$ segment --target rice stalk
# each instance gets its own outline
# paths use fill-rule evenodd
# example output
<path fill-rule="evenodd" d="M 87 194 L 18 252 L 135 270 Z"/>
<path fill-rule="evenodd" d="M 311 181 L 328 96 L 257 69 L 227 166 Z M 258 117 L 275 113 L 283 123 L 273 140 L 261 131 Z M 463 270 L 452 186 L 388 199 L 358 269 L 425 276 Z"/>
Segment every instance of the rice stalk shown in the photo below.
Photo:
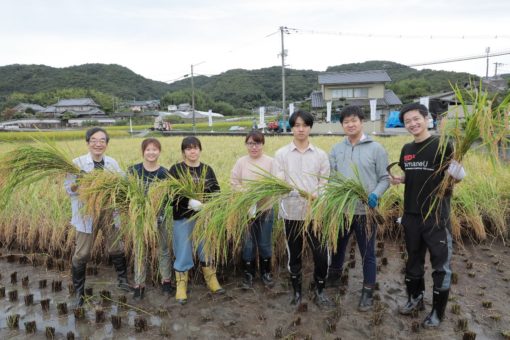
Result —
<path fill-rule="evenodd" d="M 456 85 L 452 87 L 464 115 L 463 121 L 461 120 L 457 110 L 455 117 L 445 125 L 441 132 L 439 149 L 442 165 L 438 171 L 443 172 L 448 167 L 450 162 L 443 158 L 447 147 L 451 145 L 453 148 L 452 160 L 461 163 L 470 150 L 477 149 L 484 149 L 492 164 L 496 164 L 499 158 L 499 144 L 508 142 L 507 135 L 509 134 L 508 125 L 505 118 L 510 107 L 510 95 L 505 98 L 500 104 L 493 107 L 494 98 L 490 99 L 487 91 L 483 91 L 481 82 L 479 88 L 465 92 Z M 436 208 L 442 198 L 451 191 L 457 181 L 446 172 L 442 181 L 434 198 L 426 217 Z M 468 105 L 471 105 L 471 110 Z"/>
<path fill-rule="evenodd" d="M 396 221 L 399 217 L 403 216 L 403 188 L 400 186 L 391 186 L 380 199 L 380 203 L 378 209 L 381 215 L 383 222 L 382 224 L 378 225 L 378 232 L 382 235 L 391 237 L 394 239 L 398 238 L 401 234 L 402 228 L 398 227 Z"/>
<path fill-rule="evenodd" d="M 192 217 L 196 221 L 192 236 L 194 247 L 196 249 L 201 245 L 206 258 L 212 259 L 215 263 L 227 263 L 230 254 L 229 241 L 236 232 L 236 226 L 231 224 L 232 220 L 229 220 L 229 208 L 234 198 L 234 192 L 230 191 L 225 191 L 213 194 L 200 211 Z"/>
<path fill-rule="evenodd" d="M 119 233 L 115 242 L 125 238 L 131 241 L 138 259 L 135 264 L 139 270 L 144 265 L 145 259 L 151 249 L 154 255 L 158 245 L 159 239 L 157 224 L 157 219 L 159 212 L 159 204 L 152 206 L 153 200 L 147 198 L 147 188 L 142 178 L 135 174 L 123 175 L 105 170 L 103 171 L 94 171 L 83 176 L 79 181 L 79 192 L 80 198 L 84 203 L 84 213 L 88 216 L 93 216 L 96 225 L 100 222 L 98 217 L 117 213 L 121 220 Z"/>
<path fill-rule="evenodd" d="M 454 225 L 452 225 L 452 236 L 458 240 L 460 240 L 464 230 L 468 231 L 467 236 L 478 241 L 485 240 L 487 236 L 484 223 L 480 212 L 478 206 L 472 196 L 464 193 L 461 200 L 456 196 L 452 201 L 452 211 L 456 218 Z"/>
<path fill-rule="evenodd" d="M 203 202 L 206 200 L 208 195 L 205 191 L 206 187 L 206 182 L 207 166 L 205 164 L 200 176 L 198 178 L 192 175 L 188 168 L 181 168 L 177 167 L 177 177 L 173 178 L 172 175 L 167 181 L 169 187 L 169 191 L 172 191 L 174 195 L 181 196 L 185 197 L 189 199 L 194 199 Z"/>
<path fill-rule="evenodd" d="M 332 173 L 328 181 L 321 190 L 321 194 L 313 201 L 311 210 L 314 224 L 314 232 L 318 234 L 321 242 L 336 251 L 337 245 L 338 235 L 348 229 L 352 223 L 359 202 L 366 205 L 367 223 L 367 227 L 371 226 L 374 219 L 374 214 L 372 210 L 368 208 L 368 195 L 361 180 L 357 167 L 354 164 L 353 169 L 354 177 L 348 178 L 337 172 Z"/>
<path fill-rule="evenodd" d="M 250 207 L 257 205 L 256 216 L 278 204 L 281 198 L 296 188 L 301 196 L 310 199 L 310 195 L 305 191 L 294 186 L 264 170 L 260 168 L 260 177 L 255 180 L 247 180 L 241 191 L 228 190 L 212 195 L 201 211 L 194 216 L 196 223 L 193 236 L 196 248 L 202 243 L 205 254 L 218 262 L 226 263 L 230 252 L 236 255 L 242 246 L 242 242 L 253 219 L 249 214 Z"/>
<path fill-rule="evenodd" d="M 49 141 L 44 142 L 35 140 L 35 144 L 24 144 L 0 156 L 0 179 L 2 177 L 0 189 L 0 206 L 4 207 L 11 197 L 13 192 L 18 189 L 39 181 L 45 178 L 53 178 L 67 174 L 79 174 L 80 170 L 72 161 L 68 155 L 54 143 Z"/>

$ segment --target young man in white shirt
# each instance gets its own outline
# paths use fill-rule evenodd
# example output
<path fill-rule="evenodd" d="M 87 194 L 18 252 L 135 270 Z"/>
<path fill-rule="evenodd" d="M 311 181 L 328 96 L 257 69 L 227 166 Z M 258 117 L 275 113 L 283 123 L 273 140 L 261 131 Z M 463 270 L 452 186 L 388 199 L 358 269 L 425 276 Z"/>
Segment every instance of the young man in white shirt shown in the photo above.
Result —
<path fill-rule="evenodd" d="M 302 298 L 302 261 L 303 241 L 305 237 L 313 253 L 314 265 L 315 294 L 314 301 L 319 307 L 332 308 L 336 304 L 326 296 L 324 289 L 328 266 L 328 255 L 326 245 L 322 244 L 312 230 L 312 225 L 304 226 L 306 213 L 309 208 L 307 199 L 300 196 L 296 189 L 286 197 L 282 199 L 280 207 L 279 216 L 284 219 L 287 247 L 289 259 L 288 267 L 294 293 L 291 304 L 300 305 Z M 290 117 L 289 122 L 294 139 L 290 144 L 281 148 L 276 152 L 273 165 L 273 170 L 276 176 L 309 193 L 313 197 L 317 197 L 320 187 L 326 183 L 330 170 L 328 155 L 323 151 L 310 143 L 309 136 L 313 123 L 313 116 L 309 113 L 302 111 L 297 111 Z"/>

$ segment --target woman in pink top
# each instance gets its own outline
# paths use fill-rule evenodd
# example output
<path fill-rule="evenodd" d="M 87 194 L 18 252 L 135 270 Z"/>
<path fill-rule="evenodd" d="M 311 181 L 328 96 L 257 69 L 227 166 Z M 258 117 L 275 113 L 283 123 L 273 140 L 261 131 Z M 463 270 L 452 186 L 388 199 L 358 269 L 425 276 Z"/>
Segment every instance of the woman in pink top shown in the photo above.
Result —
<path fill-rule="evenodd" d="M 242 253 L 244 270 L 243 289 L 251 289 L 253 286 L 253 279 L 255 275 L 256 259 L 256 252 L 258 249 L 259 257 L 259 266 L 261 279 L 266 287 L 271 288 L 274 284 L 271 272 L 272 242 L 273 210 L 269 209 L 262 211 L 257 214 L 257 209 L 261 208 L 259 203 L 259 207 L 253 206 L 250 210 L 250 214 L 254 217 L 245 236 Z M 231 173 L 231 185 L 235 188 L 241 190 L 245 181 L 250 180 L 254 180 L 260 177 L 261 169 L 271 173 L 273 159 L 263 153 L 263 148 L 265 141 L 264 135 L 256 129 L 246 134 L 245 143 L 249 154 L 238 159 Z"/>

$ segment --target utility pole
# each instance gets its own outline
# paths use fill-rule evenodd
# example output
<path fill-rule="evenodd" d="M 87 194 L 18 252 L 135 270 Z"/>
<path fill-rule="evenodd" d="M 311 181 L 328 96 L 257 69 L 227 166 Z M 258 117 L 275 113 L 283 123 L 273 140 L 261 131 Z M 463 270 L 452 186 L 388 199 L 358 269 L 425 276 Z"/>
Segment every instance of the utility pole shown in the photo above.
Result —
<path fill-rule="evenodd" d="M 193 69 L 194 65 L 192 63 L 191 66 L 191 78 L 192 96 L 192 123 L 193 133 L 196 133 L 195 116 L 195 104 L 194 85 L 194 76 Z"/>
<path fill-rule="evenodd" d="M 495 71 L 494 78 L 498 77 L 497 76 L 497 75 L 498 66 L 502 66 L 505 64 L 497 62 L 496 62 L 494 63 L 495 67 Z"/>
<path fill-rule="evenodd" d="M 206 61 L 203 61 L 195 64 L 191 64 L 191 78 L 192 98 L 192 122 L 193 132 L 196 133 L 196 129 L 195 112 L 195 97 L 194 78 L 194 66 L 197 66 L 204 63 Z"/>
<path fill-rule="evenodd" d="M 285 113 L 286 109 L 286 104 L 285 83 L 285 62 L 286 52 L 284 48 L 284 33 L 288 33 L 287 27 L 281 26 L 280 25 L 281 39 L 281 50 L 282 72 L 282 113 L 283 131 L 287 133 L 286 122 L 286 117 Z"/>
<path fill-rule="evenodd" d="M 489 59 L 490 47 L 487 47 L 485 50 L 487 56 L 486 57 L 486 79 L 488 79 L 489 62 Z"/>

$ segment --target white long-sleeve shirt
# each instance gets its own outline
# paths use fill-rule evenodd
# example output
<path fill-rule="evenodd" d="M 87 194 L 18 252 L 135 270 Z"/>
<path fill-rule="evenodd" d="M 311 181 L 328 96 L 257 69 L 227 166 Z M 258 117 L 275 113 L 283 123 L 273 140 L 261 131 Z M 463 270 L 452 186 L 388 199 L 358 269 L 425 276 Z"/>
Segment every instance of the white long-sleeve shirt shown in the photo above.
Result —
<path fill-rule="evenodd" d="M 82 216 L 81 211 L 83 204 L 79 197 L 78 193 L 71 190 L 71 188 L 76 182 L 76 176 L 69 174 L 64 182 L 65 188 L 71 199 L 72 216 L 71 223 L 76 229 L 77 231 L 85 233 L 92 233 L 93 229 L 92 227 L 93 221 L 92 217 L 88 216 Z M 77 165 L 80 169 L 87 173 L 94 170 L 94 163 L 91 155 L 89 153 L 74 159 L 73 158 L 73 163 Z M 117 161 L 112 158 L 107 156 L 103 156 L 104 162 L 104 169 L 109 171 L 123 173 L 118 164 Z M 119 225 L 119 219 L 115 217 L 115 223 L 118 228 Z"/>
<path fill-rule="evenodd" d="M 326 183 L 330 173 L 330 167 L 328 155 L 321 149 L 314 146 L 310 143 L 305 151 L 301 152 L 292 141 L 290 144 L 281 148 L 276 152 L 273 165 L 273 174 L 279 178 L 311 194 L 318 193 L 320 187 Z M 306 199 L 301 197 L 286 197 L 282 199 L 281 206 L 279 213 L 279 217 L 289 220 L 304 220 L 308 209 L 308 203 Z"/>

